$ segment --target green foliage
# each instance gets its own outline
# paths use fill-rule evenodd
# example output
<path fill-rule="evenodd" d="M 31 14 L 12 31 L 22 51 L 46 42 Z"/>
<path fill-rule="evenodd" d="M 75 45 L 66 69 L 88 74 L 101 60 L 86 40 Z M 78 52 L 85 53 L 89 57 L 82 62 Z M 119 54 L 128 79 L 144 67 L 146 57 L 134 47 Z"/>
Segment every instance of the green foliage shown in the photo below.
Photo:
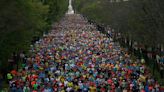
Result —
<path fill-rule="evenodd" d="M 163 32 L 164 26 L 164 5 L 163 7 L 164 1 L 160 0 L 129 0 L 129 2 L 115 2 L 111 3 L 110 0 L 75 0 L 74 5 L 77 11 L 89 17 L 90 19 L 95 20 L 96 20 L 97 23 L 104 23 L 110 25 L 118 31 L 118 30 L 128 38 L 129 38 L 142 44 L 145 45 L 152 47 L 157 47 L 157 44 L 164 44 L 164 41 L 160 39 L 164 39 L 164 30 Z"/>
<path fill-rule="evenodd" d="M 48 0 L 47 3 L 48 5 L 49 3 L 50 8 L 48 20 L 52 23 L 54 21 L 58 21 L 64 14 L 64 12 L 65 14 L 68 6 L 68 0 Z"/>
<path fill-rule="evenodd" d="M 157 48 L 159 43 L 160 44 L 164 44 L 164 25 L 164 0 L 130 0 L 127 2 L 112 2 L 111 4 L 110 0 L 75 0 L 74 5 L 77 11 L 83 14 L 93 21 L 94 19 L 96 23 L 101 24 L 105 24 L 109 25 L 117 31 L 121 32 L 123 37 L 124 38 L 129 39 L 133 42 L 138 42 L 139 44 L 140 45 L 145 46 L 146 50 L 148 48 L 146 47 Z M 153 67 L 155 60 L 146 60 L 151 71 L 153 74 Z M 162 79 L 159 78 L 159 73 L 157 67 L 154 69 L 155 73 L 154 76 L 157 78 L 160 83 L 163 83 Z M 141 53 L 140 55 L 136 55 L 138 56 L 141 57 Z M 155 52 L 155 50 L 152 51 Z"/>
<path fill-rule="evenodd" d="M 1 33 L 0 40 L 0 70 L 2 69 L 6 69 L 7 66 L 8 68 L 8 64 L 7 60 L 12 56 L 10 55 L 14 52 L 18 52 L 22 50 L 28 51 L 30 45 L 33 38 L 34 37 L 38 37 L 42 36 L 43 32 L 48 30 L 51 26 L 52 22 L 53 22 L 59 19 L 66 11 L 68 3 L 68 1 L 64 0 L 11 0 L 5 1 L 7 0 L 1 0 L 0 5 L 0 35 Z"/>

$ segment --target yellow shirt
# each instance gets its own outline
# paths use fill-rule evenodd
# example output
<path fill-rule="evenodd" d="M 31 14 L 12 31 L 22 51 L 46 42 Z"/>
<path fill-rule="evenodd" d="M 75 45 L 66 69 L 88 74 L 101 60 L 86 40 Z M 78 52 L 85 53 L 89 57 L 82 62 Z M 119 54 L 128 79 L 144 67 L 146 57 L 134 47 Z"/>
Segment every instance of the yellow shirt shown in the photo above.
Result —
<path fill-rule="evenodd" d="M 76 90 L 77 92 L 80 87 L 76 85 L 74 88 L 75 88 L 75 92 Z"/>
<path fill-rule="evenodd" d="M 96 87 L 91 86 L 90 88 L 90 92 L 96 92 Z"/>
<path fill-rule="evenodd" d="M 68 87 L 73 87 L 73 83 L 71 82 L 69 82 L 68 85 Z"/>

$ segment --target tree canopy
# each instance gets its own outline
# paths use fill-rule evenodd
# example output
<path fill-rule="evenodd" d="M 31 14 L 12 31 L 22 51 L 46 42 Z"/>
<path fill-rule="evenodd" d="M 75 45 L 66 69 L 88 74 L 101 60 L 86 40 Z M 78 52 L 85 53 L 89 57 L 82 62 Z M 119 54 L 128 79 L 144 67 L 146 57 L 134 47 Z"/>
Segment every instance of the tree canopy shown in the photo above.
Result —
<path fill-rule="evenodd" d="M 89 17 L 90 19 L 95 20 L 99 23 L 104 23 L 111 26 L 113 28 L 117 31 L 121 32 L 123 35 L 131 39 L 132 40 L 136 41 L 141 44 L 146 45 L 150 47 L 156 47 L 159 45 L 160 45 L 164 44 L 164 35 L 164 25 L 164 5 L 163 7 L 164 1 L 160 0 L 134 0 L 115 2 L 110 2 L 110 0 L 75 0 L 74 3 L 75 8 L 76 6 L 76 11 L 77 11 Z"/>
<path fill-rule="evenodd" d="M 8 66 L 8 62 L 6 61 L 12 56 L 10 55 L 14 52 L 18 52 L 22 50 L 28 50 L 32 40 L 34 37 L 38 37 L 42 36 L 43 32 L 48 31 L 51 26 L 51 24 L 59 19 L 63 16 L 67 9 L 68 4 L 68 0 L 11 0 L 5 1 L 7 0 L 1 0 L 0 5 L 0 35 L 1 33 L 0 40 L 0 70 L 7 67 Z"/>

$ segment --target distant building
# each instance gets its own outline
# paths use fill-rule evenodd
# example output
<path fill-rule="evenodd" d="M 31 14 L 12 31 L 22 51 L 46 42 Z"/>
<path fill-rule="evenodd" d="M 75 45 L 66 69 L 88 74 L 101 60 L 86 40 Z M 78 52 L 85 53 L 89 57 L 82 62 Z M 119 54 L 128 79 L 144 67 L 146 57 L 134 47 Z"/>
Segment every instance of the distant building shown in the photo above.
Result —
<path fill-rule="evenodd" d="M 122 0 L 125 1 L 130 1 L 128 0 Z"/>
<path fill-rule="evenodd" d="M 110 2 L 125 2 L 130 0 L 110 0 Z"/>

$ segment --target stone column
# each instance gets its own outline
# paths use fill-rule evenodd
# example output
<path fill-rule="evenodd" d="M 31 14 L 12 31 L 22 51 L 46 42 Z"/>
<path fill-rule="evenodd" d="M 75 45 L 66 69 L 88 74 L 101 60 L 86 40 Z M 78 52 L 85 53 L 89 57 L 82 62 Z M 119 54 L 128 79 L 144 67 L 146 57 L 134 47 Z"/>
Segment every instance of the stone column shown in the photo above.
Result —
<path fill-rule="evenodd" d="M 72 0 L 69 0 L 69 3 L 68 10 L 67 14 L 74 14 L 74 11 L 72 5 Z"/>

